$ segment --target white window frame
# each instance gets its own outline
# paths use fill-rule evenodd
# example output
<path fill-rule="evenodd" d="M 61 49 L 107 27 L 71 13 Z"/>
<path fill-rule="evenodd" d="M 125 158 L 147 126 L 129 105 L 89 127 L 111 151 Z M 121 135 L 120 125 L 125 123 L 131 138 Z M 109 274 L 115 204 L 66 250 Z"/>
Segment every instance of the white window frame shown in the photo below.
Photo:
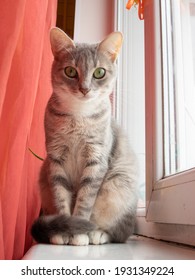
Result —
<path fill-rule="evenodd" d="M 146 217 L 147 222 L 152 222 L 160 237 L 168 240 L 185 243 L 191 245 L 195 245 L 195 236 L 194 238 L 195 229 L 195 169 L 164 178 L 163 149 L 163 89 L 163 55 L 162 46 L 161 27 L 160 0 L 154 0 L 150 1 L 145 1 L 145 52 L 146 94 L 146 166 L 146 196 L 147 200 Z M 154 223 L 159 223 L 154 225 Z"/>
<path fill-rule="evenodd" d="M 163 92 L 162 47 L 162 41 L 160 29 L 160 1 L 158 0 L 148 1 L 148 6 L 145 7 L 145 30 L 146 66 L 145 70 L 146 74 L 146 135 L 147 166 L 146 168 L 147 180 L 147 214 L 146 216 L 148 221 L 191 225 L 195 225 L 195 169 L 193 169 L 165 178 L 163 172 L 164 167 L 163 160 L 163 114 L 162 110 L 163 106 Z"/>
<path fill-rule="evenodd" d="M 144 6 L 145 54 L 145 77 L 146 123 L 146 208 L 138 211 L 137 220 L 136 233 L 139 234 L 160 239 L 182 243 L 195 246 L 195 168 L 172 176 L 164 178 L 164 145 L 163 124 L 164 123 L 163 114 L 163 59 L 161 29 L 161 21 L 160 0 L 144 0 Z M 119 13 L 125 13 L 121 9 Z M 124 14 L 119 14 L 122 18 Z"/>

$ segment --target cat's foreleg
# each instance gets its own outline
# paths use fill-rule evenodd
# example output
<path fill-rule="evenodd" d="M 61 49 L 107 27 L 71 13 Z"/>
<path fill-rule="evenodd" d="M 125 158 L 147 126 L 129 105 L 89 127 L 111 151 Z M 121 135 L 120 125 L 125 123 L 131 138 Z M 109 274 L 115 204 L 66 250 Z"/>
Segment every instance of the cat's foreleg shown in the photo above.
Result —
<path fill-rule="evenodd" d="M 73 213 L 74 216 L 78 216 L 87 220 L 89 220 L 91 215 L 94 203 L 97 196 L 97 193 L 100 187 L 101 181 L 102 180 L 90 177 L 86 177 L 86 176 L 82 178 L 79 193 L 78 191 L 76 202 Z M 81 234 L 73 235 L 70 239 L 69 244 L 74 245 L 88 245 L 89 243 L 89 237 L 87 233 L 85 234 Z"/>
<path fill-rule="evenodd" d="M 94 161 L 93 165 L 86 165 L 81 178 L 80 183 L 79 189 L 77 194 L 76 201 L 74 208 L 73 213 L 74 216 L 78 216 L 89 221 L 97 195 L 103 181 L 104 175 L 105 175 L 105 171 L 106 167 L 104 170 L 99 162 Z"/>
<path fill-rule="evenodd" d="M 72 195 L 70 182 L 69 182 L 65 171 L 64 168 L 61 163 L 51 158 L 47 158 L 47 159 L 43 166 L 41 173 L 40 180 L 40 184 L 42 180 L 43 181 L 47 181 L 48 185 L 47 188 L 49 187 L 49 191 L 51 194 L 54 206 L 55 212 L 56 213 L 60 215 L 63 214 L 70 217 L 71 213 Z M 69 236 L 65 233 L 63 234 L 57 233 L 50 238 L 50 243 L 59 245 L 64 244 L 68 244 L 69 240 Z M 44 193 L 44 187 L 41 192 Z M 44 199 L 44 203 L 46 203 L 45 201 Z M 45 164 L 46 167 L 44 167 Z M 48 208 L 50 207 L 49 205 Z"/>
<path fill-rule="evenodd" d="M 64 168 L 61 164 L 53 160 L 49 159 L 49 170 L 48 179 L 53 199 L 54 204 L 57 214 L 64 214 L 70 217 L 71 213 L 72 193 L 71 189 L 72 187 L 69 181 Z"/>
<path fill-rule="evenodd" d="M 94 161 L 88 161 L 84 170 L 81 178 L 79 192 L 78 190 L 76 201 L 73 212 L 73 215 L 88 220 L 90 219 L 93 208 L 96 198 L 104 177 L 106 168 L 104 170 L 102 167 L 99 161 L 92 160 Z M 88 234 L 76 234 L 78 235 L 73 235 L 70 239 L 69 244 L 74 245 L 88 245 L 90 242 L 90 238 Z"/>

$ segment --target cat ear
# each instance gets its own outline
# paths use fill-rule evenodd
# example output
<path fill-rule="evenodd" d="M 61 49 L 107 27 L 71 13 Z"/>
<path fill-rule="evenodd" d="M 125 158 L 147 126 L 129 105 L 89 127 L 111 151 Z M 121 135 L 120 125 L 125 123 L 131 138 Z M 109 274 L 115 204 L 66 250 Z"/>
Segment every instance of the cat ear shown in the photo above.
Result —
<path fill-rule="evenodd" d="M 108 56 L 113 62 L 115 61 L 117 57 L 119 52 L 122 45 L 123 40 L 123 36 L 121 32 L 114 32 L 109 35 L 100 43 L 98 47 L 98 51 L 102 52 Z"/>
<path fill-rule="evenodd" d="M 75 45 L 72 39 L 64 32 L 60 29 L 56 27 L 55 27 L 50 30 L 50 39 L 51 47 L 54 57 L 63 49 L 65 48 L 66 49 L 73 47 L 75 47 Z"/>

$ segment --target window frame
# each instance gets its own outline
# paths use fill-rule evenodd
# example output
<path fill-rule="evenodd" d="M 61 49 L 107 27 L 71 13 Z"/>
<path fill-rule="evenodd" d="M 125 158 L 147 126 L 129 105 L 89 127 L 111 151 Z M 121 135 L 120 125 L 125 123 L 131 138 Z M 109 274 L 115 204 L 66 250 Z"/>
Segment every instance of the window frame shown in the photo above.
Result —
<path fill-rule="evenodd" d="M 195 209 L 195 205 L 193 205 L 193 198 L 192 193 L 195 192 L 194 188 L 195 182 L 195 169 L 193 169 L 186 171 L 164 178 L 164 169 L 163 156 L 164 152 L 163 141 L 163 81 L 162 44 L 160 4 L 160 0 L 154 1 L 145 2 L 149 4 L 145 8 L 145 52 L 146 66 L 145 70 L 146 76 L 146 141 L 146 163 L 147 207 L 147 213 L 146 217 L 148 221 L 182 224 L 195 225 L 195 217 L 192 213 Z M 176 187 L 178 191 L 174 191 Z M 186 192 L 186 188 L 188 188 L 188 192 Z M 178 210 L 180 214 L 178 218 Z"/>

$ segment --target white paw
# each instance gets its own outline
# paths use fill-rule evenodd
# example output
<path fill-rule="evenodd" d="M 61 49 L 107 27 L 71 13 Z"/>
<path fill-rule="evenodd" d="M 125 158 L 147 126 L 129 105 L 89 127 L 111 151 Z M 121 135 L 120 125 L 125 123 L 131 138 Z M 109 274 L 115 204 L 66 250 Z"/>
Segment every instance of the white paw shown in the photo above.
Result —
<path fill-rule="evenodd" d="M 110 236 L 105 232 L 101 230 L 95 230 L 97 231 L 93 231 L 89 233 L 89 243 L 92 244 L 96 245 L 108 243 L 110 242 Z"/>
<path fill-rule="evenodd" d="M 57 234 L 50 238 L 50 243 L 56 245 L 61 245 L 68 244 L 69 240 L 69 236 L 60 234 Z"/>
<path fill-rule="evenodd" d="M 71 238 L 70 236 L 69 244 L 71 245 L 80 246 L 89 245 L 89 238 L 87 234 L 77 234 L 73 235 Z"/>

